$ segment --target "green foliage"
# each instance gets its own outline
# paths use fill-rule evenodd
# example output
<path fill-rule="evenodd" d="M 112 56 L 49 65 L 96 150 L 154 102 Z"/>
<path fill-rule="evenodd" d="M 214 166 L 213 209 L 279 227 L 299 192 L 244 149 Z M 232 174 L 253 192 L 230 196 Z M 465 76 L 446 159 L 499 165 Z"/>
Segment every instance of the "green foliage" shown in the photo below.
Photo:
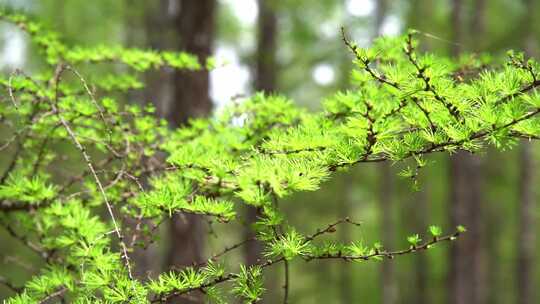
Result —
<path fill-rule="evenodd" d="M 12 14 L 0 10 L 0 20 L 4 20 L 14 24 L 29 34 L 32 40 L 39 48 L 43 53 L 48 64 L 53 65 L 57 64 L 62 61 L 66 61 L 72 64 L 83 63 L 90 63 L 115 62 L 124 64 L 132 68 L 137 71 L 143 71 L 154 68 L 159 68 L 167 66 L 176 69 L 200 70 L 203 67 L 195 56 L 184 52 L 160 52 L 148 50 L 148 51 L 136 49 L 126 49 L 118 46 L 114 47 L 102 45 L 88 48 L 79 46 L 69 47 L 62 43 L 58 34 L 50 31 L 46 31 L 41 24 L 30 20 L 24 15 Z M 216 65 L 214 59 L 210 59 L 206 66 L 211 68 Z"/>
<path fill-rule="evenodd" d="M 436 238 L 442 236 L 442 230 L 439 226 L 431 225 L 433 226 L 429 226 L 429 231 L 432 236 Z"/>
<path fill-rule="evenodd" d="M 262 268 L 258 266 L 247 267 L 243 265 L 240 266 L 240 271 L 237 277 L 234 281 L 235 285 L 233 291 L 236 295 L 243 299 L 244 299 L 244 303 L 254 303 L 261 300 L 263 291 L 264 291 L 262 279 Z"/>
<path fill-rule="evenodd" d="M 94 81 L 87 81 L 76 68 L 84 63 L 122 63 L 138 72 L 153 68 L 201 69 L 202 65 L 190 54 L 147 51 L 102 46 L 87 48 L 67 46 L 54 34 L 22 16 L 1 13 L 0 17 L 26 31 L 41 50 L 48 65 L 34 75 L 15 73 L 0 79 L 0 85 L 9 93 L 1 95 L 0 120 L 10 134 L 0 150 L 10 155 L 10 162 L 0 177 L 0 225 L 43 259 L 44 266 L 8 303 L 35 303 L 60 298 L 76 303 L 157 303 L 196 291 L 204 291 L 213 302 L 225 302 L 221 283 L 232 282 L 234 295 L 249 303 L 259 302 L 263 294 L 263 272 L 265 268 L 297 259 L 361 261 L 384 259 L 428 249 L 437 243 L 455 239 L 466 229 L 458 225 L 457 232 L 444 236 L 440 227 L 431 226 L 425 242 L 417 233 L 407 238 L 408 248 L 392 251 L 377 243 L 370 246 L 359 240 L 346 244 L 335 241 L 318 242 L 321 236 L 331 233 L 341 224 L 352 224 L 346 218 L 312 234 L 305 234 L 290 226 L 278 203 L 279 199 L 300 191 L 316 191 L 335 171 L 370 162 L 414 160 L 415 165 L 405 170 L 402 175 L 414 179 L 426 164 L 423 155 L 436 152 L 478 151 L 490 144 L 500 149 L 511 148 L 519 137 L 538 138 L 540 131 L 537 62 L 512 52 L 506 65 L 483 65 L 472 57 L 457 61 L 418 52 L 413 32 L 395 39 L 380 38 L 371 49 L 362 49 L 344 38 L 355 58 L 351 89 L 328 97 L 321 112 L 306 112 L 282 96 L 256 94 L 244 101 L 233 103 L 210 118 L 193 120 L 186 126 L 171 130 L 164 121 L 154 117 L 154 108 L 120 104 L 114 97 L 115 91 L 143 88 L 137 76 L 104 74 Z M 268 260 L 252 265 L 228 269 L 212 257 L 207 264 L 164 272 L 154 280 L 133 278 L 130 254 L 152 241 L 153 233 L 163 221 L 175 214 L 198 214 L 225 222 L 241 221 L 235 216 L 238 206 L 259 209 L 259 217 L 254 226 L 257 239 L 263 243 Z M 67 167 L 58 147 L 72 147 L 83 166 Z"/>
<path fill-rule="evenodd" d="M 419 244 L 422 240 L 417 233 L 408 237 L 407 238 L 408 243 L 412 246 L 415 247 Z"/>
<path fill-rule="evenodd" d="M 23 176 L 16 176 L 10 175 L 4 185 L 0 185 L 0 199 L 5 200 L 15 201 L 28 203 L 30 204 L 48 200 L 54 197 L 56 193 L 55 185 L 47 184 L 43 177 L 36 175 L 31 177 Z"/>
<path fill-rule="evenodd" d="M 289 232 L 284 234 L 272 243 L 270 245 L 268 249 L 269 251 L 267 255 L 271 257 L 283 257 L 287 260 L 291 260 L 296 257 L 307 253 L 308 245 L 303 236 L 299 234 L 294 230 L 292 230 Z"/>

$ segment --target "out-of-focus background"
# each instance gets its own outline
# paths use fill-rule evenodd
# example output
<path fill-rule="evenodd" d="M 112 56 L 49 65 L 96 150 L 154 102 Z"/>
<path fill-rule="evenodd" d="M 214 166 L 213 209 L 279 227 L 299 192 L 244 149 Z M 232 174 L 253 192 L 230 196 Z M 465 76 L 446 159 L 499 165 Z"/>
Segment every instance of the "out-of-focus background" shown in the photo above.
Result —
<path fill-rule="evenodd" d="M 103 44 L 145 48 L 190 51 L 203 58 L 211 54 L 224 64 L 208 73 L 176 73 L 166 70 L 144 74 L 148 87 L 142 92 L 119 97 L 129 102 L 144 104 L 151 101 L 157 106 L 158 114 L 176 124 L 184 123 L 188 114 L 201 115 L 220 108 L 233 99 L 258 91 L 275 92 L 292 98 L 301 106 L 317 110 L 325 96 L 352 87 L 349 81 L 352 57 L 340 40 L 340 27 L 344 26 L 349 35 L 361 46 L 367 46 L 379 35 L 400 35 L 410 28 L 420 30 L 421 49 L 454 57 L 465 52 L 486 52 L 502 57 L 507 49 L 523 50 L 530 56 L 540 56 L 540 1 L 536 0 L 245 0 L 0 0 L 0 5 L 26 12 L 62 34 L 67 43 L 85 45 Z M 363 223 L 361 227 L 341 227 L 331 237 L 343 241 L 362 239 L 369 243 L 380 241 L 388 248 L 406 247 L 406 236 L 415 233 L 424 234 L 430 224 L 440 225 L 448 231 L 458 224 L 464 224 L 469 231 L 459 242 L 440 246 L 429 251 L 384 262 L 347 263 L 343 262 L 296 262 L 291 265 L 291 303 L 476 303 L 540 303 L 540 248 L 538 174 L 539 146 L 534 143 L 524 143 L 512 150 L 500 152 L 489 150 L 479 158 L 462 154 L 452 157 L 437 155 L 431 157 L 432 164 L 419 175 L 419 191 L 411 191 L 411 181 L 398 177 L 399 166 L 391 164 L 360 166 L 346 173 L 339 173 L 318 192 L 298 194 L 280 203 L 294 226 L 307 233 L 346 216 Z M 241 226 L 226 227 L 215 224 L 213 234 L 201 234 L 202 241 L 186 240 L 186 228 L 171 226 L 156 247 L 137 259 L 140 265 L 139 276 L 152 275 L 183 254 L 183 250 L 206 244 L 199 255 L 207 256 L 242 238 L 244 232 Z M 6 24 L 0 23 L 0 67 L 5 73 L 17 68 L 31 71 L 39 69 L 39 58 L 25 34 Z M 38 261 L 4 231 L 0 231 L 0 269 L 22 273 L 18 279 L 22 282 L 32 274 Z M 280 269 L 274 269 L 266 280 L 267 293 L 264 303 L 277 303 L 282 297 Z M 258 249 L 250 247 L 228 256 L 229 263 L 253 259 Z M 11 292 L 0 285 L 0 300 L 8 297 Z M 0 154 L 0 169 L 4 163 L 6 155 Z M 203 223 L 202 231 L 209 227 Z"/>

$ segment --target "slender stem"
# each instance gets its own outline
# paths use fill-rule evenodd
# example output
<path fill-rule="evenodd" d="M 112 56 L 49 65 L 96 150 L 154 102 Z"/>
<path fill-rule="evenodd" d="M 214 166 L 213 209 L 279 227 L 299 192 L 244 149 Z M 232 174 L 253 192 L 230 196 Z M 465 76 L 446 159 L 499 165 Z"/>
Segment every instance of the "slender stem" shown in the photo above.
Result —
<path fill-rule="evenodd" d="M 67 291 L 68 289 L 67 287 L 63 287 L 61 288 L 55 292 L 49 295 L 37 303 L 42 304 L 44 304 L 48 302 L 50 300 L 54 298 L 63 296 Z"/>
<path fill-rule="evenodd" d="M 352 221 L 349 217 L 345 217 L 345 218 L 339 220 L 333 223 L 329 224 L 326 228 L 322 229 L 319 229 L 314 233 L 310 235 L 305 238 L 305 243 L 306 243 L 322 235 L 327 233 L 331 233 L 335 232 L 335 228 L 339 225 L 345 223 L 351 224 L 352 225 L 359 226 L 362 224 Z"/>
<path fill-rule="evenodd" d="M 284 289 L 284 297 L 283 302 L 284 304 L 288 304 L 289 290 L 290 286 L 289 279 L 289 262 L 286 260 L 284 260 L 284 274 L 285 282 L 283 287 Z"/>
<path fill-rule="evenodd" d="M 370 59 L 362 56 L 361 55 L 358 50 L 358 47 L 354 44 L 348 39 L 343 26 L 341 29 L 342 39 L 345 44 L 355 56 L 363 65 L 363 69 L 371 75 L 371 77 L 375 79 L 381 83 L 388 85 L 396 89 L 400 89 L 400 85 L 396 82 L 390 81 L 385 75 L 380 73 L 381 72 L 376 71 L 369 66 L 370 62 Z"/>
<path fill-rule="evenodd" d="M 59 95 L 59 84 L 61 80 L 62 73 L 66 70 L 66 66 L 61 62 L 57 67 L 55 74 L 54 82 L 56 90 L 55 100 L 50 104 L 53 111 L 58 117 L 61 123 L 78 150 L 80 151 L 96 183 L 107 208 L 108 212 L 113 224 L 115 233 L 117 236 L 124 255 L 121 257 L 125 260 L 125 264 L 127 269 L 129 278 L 133 281 L 133 277 L 129 259 L 127 247 L 114 214 L 112 206 L 109 201 L 102 184 L 95 170 L 90 157 L 86 151 L 85 147 L 80 142 L 72 129 L 68 123 L 63 117 L 57 107 Z"/>
<path fill-rule="evenodd" d="M 20 293 L 23 289 L 14 285 L 4 277 L 0 276 L 0 284 L 1 284 L 7 287 L 13 291 L 17 293 Z"/>
<path fill-rule="evenodd" d="M 411 246 L 406 249 L 391 251 L 381 251 L 377 250 L 369 254 L 363 255 L 344 255 L 340 253 L 332 255 L 328 254 L 319 256 L 309 255 L 300 256 L 306 261 L 309 261 L 317 259 L 323 260 L 328 259 L 340 259 L 346 261 L 362 260 L 366 261 L 378 258 L 383 258 L 392 259 L 396 256 L 410 254 L 420 251 L 427 250 L 437 243 L 456 240 L 461 234 L 459 231 L 452 234 L 441 237 L 436 237 L 424 243 L 417 246 Z M 238 277 L 238 274 L 234 273 L 231 273 L 207 282 L 198 286 L 180 290 L 176 290 L 167 294 L 157 295 L 154 299 L 149 302 L 153 303 L 163 303 L 172 298 L 198 290 L 203 290 L 221 283 L 232 280 Z M 287 262 L 283 256 L 282 256 L 275 259 L 266 261 L 267 262 L 256 264 L 263 269 L 281 262 Z"/>

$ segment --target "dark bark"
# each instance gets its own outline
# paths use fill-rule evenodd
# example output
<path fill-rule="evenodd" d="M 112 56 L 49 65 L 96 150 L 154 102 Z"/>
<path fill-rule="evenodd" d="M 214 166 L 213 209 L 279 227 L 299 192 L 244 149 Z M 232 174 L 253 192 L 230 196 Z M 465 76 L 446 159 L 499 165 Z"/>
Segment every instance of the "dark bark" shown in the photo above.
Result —
<path fill-rule="evenodd" d="M 268 93 L 276 91 L 277 72 L 276 61 L 277 30 L 277 15 L 271 0 L 258 0 L 259 14 L 257 29 L 257 54 L 256 63 L 255 82 L 254 86 L 257 91 L 263 91 Z"/>
<path fill-rule="evenodd" d="M 215 30 L 215 20 L 217 5 L 215 0 L 177 0 L 179 11 L 174 18 L 174 23 L 179 41 L 178 49 L 188 52 L 197 56 L 203 65 L 212 52 Z M 196 72 L 186 71 L 177 71 L 174 75 L 174 97 L 167 118 L 173 126 L 180 126 L 187 123 L 189 118 L 207 116 L 213 107 L 209 94 L 209 73 L 205 69 Z M 200 262 L 204 259 L 203 254 L 203 246 L 205 238 L 203 220 L 198 215 L 174 215 L 170 225 L 170 246 L 167 259 L 169 266 L 181 267 Z M 194 294 L 188 299 L 178 299 L 173 303 L 203 303 L 202 296 Z"/>
<path fill-rule="evenodd" d="M 428 288 L 429 262 L 424 251 L 415 255 L 414 267 L 415 271 L 414 276 L 415 285 L 414 292 L 411 299 L 407 303 L 425 304 L 430 303 L 430 291 Z M 430 214 L 428 210 L 429 206 L 428 202 L 430 195 L 428 191 L 431 187 L 430 180 L 421 180 L 421 187 L 423 189 L 414 196 L 414 205 L 409 208 L 414 213 L 412 218 L 414 218 L 413 223 L 414 226 L 412 230 L 419 233 L 425 231 L 429 224 L 426 220 Z M 434 2 L 430 0 L 415 0 L 411 2 L 411 7 L 408 16 L 409 23 L 413 28 L 428 31 L 427 26 L 430 26 L 432 21 L 431 17 L 433 10 Z M 431 39 L 424 39 L 420 46 L 420 51 L 429 51 L 431 48 Z"/>
<path fill-rule="evenodd" d="M 426 252 L 420 252 L 414 256 L 415 271 L 414 276 L 415 292 L 413 296 L 413 301 L 410 303 L 423 304 L 430 303 L 429 299 L 428 280 L 428 270 L 429 270 Z M 429 224 L 426 220 L 430 216 L 428 200 L 429 195 L 428 191 L 429 185 L 425 179 L 422 183 L 422 190 L 414 196 L 415 200 L 410 208 L 415 214 L 413 215 L 414 227 L 413 231 L 420 233 L 425 231 Z"/>
<path fill-rule="evenodd" d="M 430 0 L 409 0 L 409 8 L 406 17 L 406 23 L 409 28 L 417 29 L 423 32 L 432 32 L 433 22 L 434 24 L 433 12 L 438 3 L 434 1 Z M 428 51 L 432 49 L 433 39 L 422 39 L 422 43 L 418 45 L 420 51 Z"/>
<path fill-rule="evenodd" d="M 399 216 L 403 224 L 401 228 L 408 233 L 417 233 L 420 235 L 425 235 L 426 229 L 429 224 L 426 220 L 430 216 L 427 200 L 428 195 L 427 190 L 430 186 L 426 180 L 419 181 L 421 187 L 421 191 L 416 192 L 405 201 L 400 194 L 395 194 L 395 197 L 399 197 L 399 203 L 394 208 L 399 209 Z M 399 281 L 398 290 L 399 291 L 397 303 L 405 303 L 424 304 L 429 303 L 430 290 L 428 290 L 428 277 L 429 271 L 427 258 L 428 252 L 417 252 L 412 258 L 414 270 L 408 272 L 406 281 Z M 423 175 L 428 172 L 422 172 Z M 390 262 L 395 264 L 395 261 Z"/>
<path fill-rule="evenodd" d="M 486 0 L 474 0 L 473 14 L 470 21 L 470 26 L 469 33 L 471 34 L 469 38 L 469 43 L 471 46 L 471 50 L 474 51 L 479 52 L 483 50 L 485 39 L 483 39 L 485 34 L 486 14 Z"/>
<path fill-rule="evenodd" d="M 496 290 L 501 283 L 500 275 L 506 267 L 501 263 L 501 259 L 504 258 L 504 253 L 501 252 L 500 240 L 500 236 L 506 228 L 501 224 L 506 220 L 507 216 L 502 212 L 500 206 L 504 205 L 504 198 L 494 197 L 484 201 L 485 205 L 483 212 L 485 227 L 485 236 L 483 239 L 483 245 L 488 253 L 486 256 L 486 286 L 491 290 Z M 501 161 L 500 154 L 495 151 L 491 151 L 494 152 L 486 158 L 486 163 L 491 165 L 486 166 L 484 173 L 488 177 L 492 176 L 496 178 L 505 173 L 505 170 L 496 164 Z M 489 292 L 486 296 L 486 303 L 495 304 L 504 303 L 501 296 L 498 292 Z M 486 185 L 493 188 L 492 181 L 487 181 Z"/>
<path fill-rule="evenodd" d="M 478 303 L 487 303 L 488 294 L 490 289 L 488 288 L 489 276 L 494 275 L 492 268 L 488 266 L 489 256 L 492 254 L 488 250 L 485 244 L 486 224 L 489 220 L 486 215 L 486 210 L 490 207 L 482 196 L 481 196 L 478 209 L 480 210 L 475 214 L 480 214 L 480 216 L 472 219 L 476 224 L 470 224 L 478 226 L 478 251 L 475 256 L 478 272 L 476 280 L 478 281 L 477 289 L 475 294 Z M 471 22 L 472 26 L 469 32 L 471 36 L 469 39 L 470 43 L 469 51 L 476 51 L 480 52 L 484 50 L 486 44 L 487 8 L 487 0 L 475 0 L 473 10 L 472 20 Z M 485 183 L 487 179 L 483 171 L 479 173 L 481 174 L 479 183 Z"/>
<path fill-rule="evenodd" d="M 518 244 L 517 249 L 517 303 L 522 304 L 530 304 L 534 303 L 535 295 L 534 288 L 535 284 L 534 275 L 535 239 L 536 225 L 534 216 L 536 205 L 534 186 L 534 182 L 535 178 L 534 174 L 536 167 L 532 152 L 531 143 L 524 140 L 520 148 L 519 163 L 519 201 L 518 224 L 519 222 L 517 241 Z M 536 9 L 534 0 L 525 0 L 526 14 L 524 20 L 524 24 L 528 29 L 524 41 L 524 48 L 527 55 L 531 56 L 535 55 L 535 51 L 532 46 L 537 42 L 534 36 L 532 27 L 533 21 L 533 15 Z"/>
<path fill-rule="evenodd" d="M 394 244 L 395 236 L 394 232 L 395 228 L 394 220 L 392 216 L 393 210 L 393 206 L 394 180 L 392 171 L 389 163 L 385 162 L 380 164 L 379 173 L 380 171 L 379 189 L 380 211 L 380 224 L 382 232 L 382 243 L 385 248 L 395 248 Z M 395 277 L 394 261 L 386 259 L 381 262 L 381 290 L 382 304 L 392 304 L 397 302 L 397 287 Z"/>
<path fill-rule="evenodd" d="M 375 9 L 375 14 L 374 18 L 375 18 L 374 22 L 375 34 L 376 37 L 381 35 L 382 33 L 383 26 L 384 20 L 386 16 L 388 8 L 388 4 L 387 0 L 377 0 L 377 1 Z"/>
<path fill-rule="evenodd" d="M 450 222 L 451 226 L 464 225 L 469 232 L 451 247 L 450 258 L 449 283 L 449 303 L 454 304 L 483 303 L 484 285 L 482 250 L 482 220 L 482 194 L 482 165 L 479 157 L 464 151 L 460 151 L 450 158 L 450 178 L 451 182 L 450 205 Z M 453 0 L 452 5 L 451 20 L 450 20 L 453 33 L 453 41 L 451 54 L 456 57 L 462 52 L 464 39 L 463 30 L 463 2 L 459 0 Z"/>
<path fill-rule="evenodd" d="M 519 165 L 520 174 L 519 179 L 519 223 L 517 240 L 518 244 L 517 271 L 517 295 L 519 304 L 530 304 L 535 303 L 534 298 L 534 277 L 535 235 L 535 225 L 534 220 L 535 206 L 533 176 L 535 165 L 531 154 L 531 144 L 527 142 L 523 142 L 520 148 Z"/>
<path fill-rule="evenodd" d="M 451 157 L 451 169 L 450 222 L 452 226 L 463 225 L 469 230 L 462 238 L 451 247 L 449 279 L 450 291 L 450 303 L 455 304 L 481 303 L 482 294 L 481 290 L 483 285 L 482 281 L 481 230 L 481 184 L 482 176 L 481 160 L 476 156 L 462 151 Z"/>
<path fill-rule="evenodd" d="M 251 241 L 246 244 L 245 249 L 245 261 L 247 265 L 253 265 L 257 263 L 261 257 L 262 249 L 262 244 L 258 241 Z M 244 234 L 245 239 L 251 239 L 255 237 L 255 234 L 251 226 L 252 224 L 256 222 L 258 215 L 257 209 L 249 206 L 246 210 L 246 225 L 245 229 Z"/>
<path fill-rule="evenodd" d="M 171 32 L 175 32 L 172 16 L 173 12 L 170 11 L 169 0 L 158 0 L 148 5 L 147 9 L 151 9 L 152 13 L 146 14 L 144 22 L 146 29 L 146 35 L 147 45 L 156 50 L 166 50 L 175 48 L 168 35 Z M 170 69 L 161 69 L 154 71 L 149 71 L 145 73 L 145 79 L 146 87 L 144 91 L 144 102 L 153 102 L 156 108 L 156 114 L 160 117 L 166 118 L 171 111 L 171 106 L 174 94 L 173 73 Z"/>
<path fill-rule="evenodd" d="M 162 0 L 156 1 L 158 5 L 154 3 L 137 3 L 133 0 L 126 0 L 125 15 L 125 44 L 129 47 L 138 48 L 150 46 L 154 50 L 162 50 L 166 49 L 164 42 L 166 37 L 162 34 L 169 25 L 165 23 L 167 19 L 162 17 L 166 15 L 166 8 L 167 0 Z M 163 70 L 158 71 L 147 71 L 144 76 L 146 85 L 144 91 L 131 91 L 127 93 L 127 98 L 130 103 L 136 103 L 143 105 L 151 100 L 158 110 L 158 115 L 163 118 L 163 108 L 167 101 L 163 97 L 164 93 L 170 90 L 170 79 L 163 79 L 168 73 Z M 163 257 L 159 254 L 158 243 L 152 243 L 144 248 L 136 246 L 133 252 L 130 256 L 133 268 L 133 275 L 139 279 L 154 278 L 160 273 Z M 143 226 L 149 222 L 143 220 L 141 224 L 136 220 L 130 217 L 126 217 L 124 221 L 129 228 L 126 233 L 126 239 L 131 240 L 134 233 L 141 233 L 136 231 L 137 224 Z M 140 181 L 145 188 L 147 185 L 147 180 L 143 178 Z M 144 10 L 144 14 L 139 12 Z M 143 240 L 147 242 L 150 240 Z"/>
<path fill-rule="evenodd" d="M 450 24 L 452 31 L 452 40 L 453 42 L 451 48 L 451 55 L 457 57 L 462 52 L 463 34 L 462 26 L 463 22 L 462 14 L 463 12 L 463 4 L 462 0 L 452 0 L 451 17 Z"/>
<path fill-rule="evenodd" d="M 179 0 L 179 12 L 174 19 L 174 23 L 178 32 L 179 44 L 178 49 L 186 51 L 197 56 L 203 65 L 212 52 L 215 29 L 216 0 Z M 212 110 L 212 103 L 209 94 L 209 74 L 207 70 L 196 71 L 198 72 L 184 71 L 176 71 L 174 78 L 175 88 L 174 101 L 171 106 L 171 110 L 166 117 L 176 126 L 185 124 L 189 118 L 206 116 Z"/>
<path fill-rule="evenodd" d="M 380 211 L 380 223 L 382 235 L 382 243 L 387 248 L 394 248 L 394 233 L 395 227 L 393 217 L 392 219 L 393 206 L 392 202 L 394 189 L 393 180 L 393 175 L 389 163 L 382 163 L 379 168 L 380 174 L 379 188 Z M 384 260 L 381 265 L 381 299 L 383 304 L 392 304 L 397 302 L 397 287 L 395 277 L 395 271 L 392 261 Z M 374 20 L 374 34 L 375 38 L 381 35 L 384 21 L 388 8 L 388 4 L 387 0 L 377 0 L 376 4 Z"/>
<path fill-rule="evenodd" d="M 345 218 L 351 216 L 351 207 L 353 204 L 352 198 L 354 186 L 354 183 L 357 179 L 353 171 L 351 173 L 341 177 L 342 181 L 342 197 L 339 201 L 339 218 Z M 340 270 L 340 279 L 339 289 L 340 303 L 353 303 L 353 280 L 350 266 L 346 264 L 342 264 Z M 339 240 L 344 244 L 350 243 L 352 241 L 351 234 L 351 225 L 342 225 L 339 229 Z"/>
<path fill-rule="evenodd" d="M 259 14 L 257 28 L 257 43 L 254 90 L 258 91 L 262 91 L 266 93 L 271 93 L 276 91 L 276 60 L 277 26 L 277 15 L 270 1 L 266 0 L 258 0 Z M 260 242 L 256 241 L 247 243 L 245 247 L 245 260 L 248 265 L 253 265 L 261 258 L 262 246 Z M 244 234 L 246 239 L 255 237 L 254 231 L 250 227 L 257 219 L 258 213 L 256 209 L 252 207 L 248 207 L 246 211 L 246 227 Z"/>

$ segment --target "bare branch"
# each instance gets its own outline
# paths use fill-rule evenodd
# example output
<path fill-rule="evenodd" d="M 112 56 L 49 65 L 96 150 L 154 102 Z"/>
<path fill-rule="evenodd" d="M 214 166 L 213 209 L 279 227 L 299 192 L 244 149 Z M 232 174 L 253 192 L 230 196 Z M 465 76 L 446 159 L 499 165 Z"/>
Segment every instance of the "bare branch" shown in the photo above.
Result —
<path fill-rule="evenodd" d="M 81 144 L 71 127 L 58 110 L 57 105 L 59 94 L 59 84 L 61 80 L 62 74 L 65 71 L 66 67 L 62 62 L 57 67 L 55 74 L 55 78 L 54 82 L 56 89 L 55 99 L 51 104 L 52 110 L 58 117 L 60 121 L 75 145 L 82 155 L 96 183 L 104 201 L 113 224 L 115 232 L 119 240 L 119 242 L 123 252 L 122 258 L 125 260 L 125 264 L 127 269 L 129 278 L 133 280 L 132 272 L 128 254 L 128 251 L 118 224 L 114 214 L 112 206 L 109 201 L 102 184 L 94 168 L 91 160 L 85 148 Z"/>

